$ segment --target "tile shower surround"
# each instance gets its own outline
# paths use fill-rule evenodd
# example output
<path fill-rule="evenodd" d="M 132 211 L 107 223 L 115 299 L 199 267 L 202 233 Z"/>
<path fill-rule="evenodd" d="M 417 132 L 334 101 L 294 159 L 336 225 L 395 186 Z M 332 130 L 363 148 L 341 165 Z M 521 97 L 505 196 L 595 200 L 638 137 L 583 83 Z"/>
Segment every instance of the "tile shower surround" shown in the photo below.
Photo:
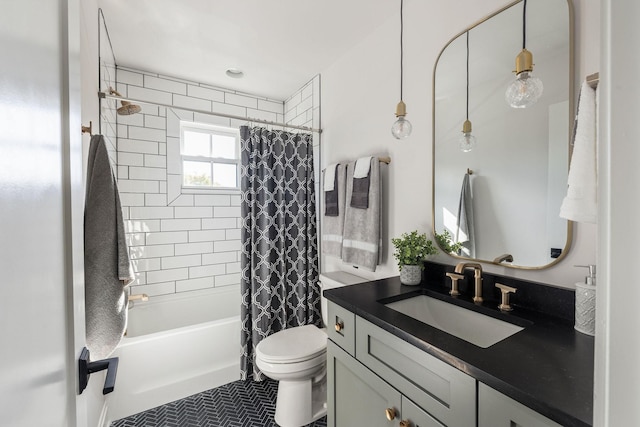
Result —
<path fill-rule="evenodd" d="M 177 175 L 180 169 L 179 144 L 179 121 L 183 120 L 237 128 L 248 122 L 191 112 L 187 109 L 204 110 L 306 126 L 319 127 L 319 75 L 284 102 L 222 89 L 184 80 L 127 68 L 118 67 L 116 71 L 117 90 L 125 97 L 173 105 L 175 109 L 143 104 L 141 113 L 128 116 L 115 116 L 116 103 L 112 100 L 103 100 L 103 130 L 117 129 L 117 175 L 130 254 L 133 260 L 136 277 L 131 290 L 133 294 L 144 293 L 154 296 L 240 284 L 240 195 L 238 191 L 211 191 L 204 193 L 182 194 Z M 318 171 L 319 147 L 315 140 L 316 175 Z"/>

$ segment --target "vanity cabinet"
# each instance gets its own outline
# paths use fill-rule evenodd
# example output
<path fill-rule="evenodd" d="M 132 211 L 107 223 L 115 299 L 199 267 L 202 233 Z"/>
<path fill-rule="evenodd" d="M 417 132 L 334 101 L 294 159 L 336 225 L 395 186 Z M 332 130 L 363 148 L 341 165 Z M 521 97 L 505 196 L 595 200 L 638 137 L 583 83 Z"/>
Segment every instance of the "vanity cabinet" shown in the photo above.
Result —
<path fill-rule="evenodd" d="M 336 334 L 329 326 L 328 359 L 328 425 L 336 427 L 349 426 L 456 427 L 476 427 L 476 381 L 471 377 L 352 313 L 339 313 L 340 319 L 350 322 L 355 319 L 353 341 L 345 340 L 345 334 Z M 329 324 L 333 322 L 337 312 L 335 304 L 329 303 Z"/>
<path fill-rule="evenodd" d="M 478 427 L 562 427 L 562 426 L 495 390 L 482 383 L 478 383 Z"/>

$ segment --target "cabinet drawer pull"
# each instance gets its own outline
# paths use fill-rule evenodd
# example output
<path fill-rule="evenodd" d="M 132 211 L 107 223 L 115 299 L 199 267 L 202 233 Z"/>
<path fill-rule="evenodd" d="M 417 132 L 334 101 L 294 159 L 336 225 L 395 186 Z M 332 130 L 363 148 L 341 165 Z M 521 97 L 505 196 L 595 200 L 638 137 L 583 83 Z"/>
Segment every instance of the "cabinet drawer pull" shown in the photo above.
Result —
<path fill-rule="evenodd" d="M 397 414 L 396 409 L 392 407 L 393 408 L 387 408 L 385 412 L 386 414 L 386 418 L 390 421 L 391 421 L 395 418 Z"/>
<path fill-rule="evenodd" d="M 399 424 L 399 427 L 411 427 L 411 422 L 408 420 L 401 420 Z"/>
<path fill-rule="evenodd" d="M 344 323 L 341 321 L 339 321 L 335 323 L 335 328 L 336 332 L 339 332 L 343 330 L 344 328 Z"/>

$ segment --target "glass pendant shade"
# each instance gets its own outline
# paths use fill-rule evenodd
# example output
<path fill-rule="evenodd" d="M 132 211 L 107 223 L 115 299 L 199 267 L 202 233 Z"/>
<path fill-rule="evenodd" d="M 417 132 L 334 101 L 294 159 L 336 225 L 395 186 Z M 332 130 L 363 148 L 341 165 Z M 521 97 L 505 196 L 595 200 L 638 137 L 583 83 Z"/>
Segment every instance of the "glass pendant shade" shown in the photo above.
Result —
<path fill-rule="evenodd" d="M 543 93 L 543 85 L 541 80 L 531 74 L 534 66 L 532 53 L 526 49 L 526 12 L 527 0 L 523 0 L 523 47 L 520 53 L 516 56 L 515 67 L 516 79 L 507 88 L 505 95 L 506 102 L 513 108 L 526 108 L 536 103 Z"/>
<path fill-rule="evenodd" d="M 406 138 L 410 135 L 412 130 L 412 126 L 410 122 L 405 119 L 406 111 L 406 106 L 403 101 L 400 101 L 397 106 L 396 111 L 396 115 L 397 119 L 392 126 L 391 131 L 393 136 L 397 139 L 402 139 Z"/>
<path fill-rule="evenodd" d="M 509 85 L 505 93 L 505 101 L 513 108 L 526 108 L 536 103 L 543 93 L 543 84 L 541 80 L 531 74 L 532 72 L 524 71 L 517 75 L 515 80 Z"/>
<path fill-rule="evenodd" d="M 472 127 L 471 126 L 471 122 L 468 120 L 466 120 L 463 125 L 462 135 L 459 137 L 458 141 L 460 150 L 464 152 L 469 152 L 475 148 L 476 144 L 476 137 L 471 134 Z"/>

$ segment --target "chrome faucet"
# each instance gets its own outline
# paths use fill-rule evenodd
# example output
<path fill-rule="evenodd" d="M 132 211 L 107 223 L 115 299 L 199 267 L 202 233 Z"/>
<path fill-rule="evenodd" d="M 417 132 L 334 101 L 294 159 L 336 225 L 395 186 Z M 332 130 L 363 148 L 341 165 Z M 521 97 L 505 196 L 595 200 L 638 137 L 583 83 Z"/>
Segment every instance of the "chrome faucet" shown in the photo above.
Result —
<path fill-rule="evenodd" d="M 465 269 L 470 268 L 474 269 L 475 289 L 475 294 L 473 298 L 474 303 L 479 304 L 483 303 L 482 292 L 482 266 L 478 263 L 473 263 L 461 262 L 456 265 L 454 272 L 458 274 L 463 274 Z"/>

